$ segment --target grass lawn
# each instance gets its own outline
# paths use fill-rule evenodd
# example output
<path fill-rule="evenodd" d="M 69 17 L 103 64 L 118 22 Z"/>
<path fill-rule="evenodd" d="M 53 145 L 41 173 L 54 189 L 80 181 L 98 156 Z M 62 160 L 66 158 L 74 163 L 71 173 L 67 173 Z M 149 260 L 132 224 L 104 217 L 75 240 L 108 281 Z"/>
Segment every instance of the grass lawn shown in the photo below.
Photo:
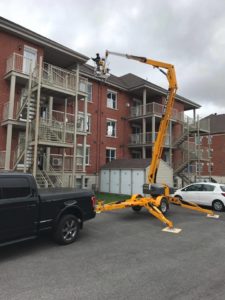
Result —
<path fill-rule="evenodd" d="M 104 199 L 104 203 L 107 203 L 119 201 L 128 199 L 132 196 L 128 195 L 122 195 L 107 193 L 98 193 L 96 192 L 95 194 L 97 201 L 103 201 Z"/>

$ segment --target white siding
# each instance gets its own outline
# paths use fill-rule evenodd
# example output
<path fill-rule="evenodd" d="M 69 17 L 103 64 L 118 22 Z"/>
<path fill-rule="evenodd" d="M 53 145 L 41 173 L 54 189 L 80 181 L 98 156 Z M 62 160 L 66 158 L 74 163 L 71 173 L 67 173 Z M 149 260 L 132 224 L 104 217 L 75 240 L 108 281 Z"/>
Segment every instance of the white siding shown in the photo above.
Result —
<path fill-rule="evenodd" d="M 158 170 L 156 179 L 156 183 L 166 184 L 171 187 L 173 187 L 173 170 L 165 161 L 161 160 L 160 161 L 160 162 Z M 148 173 L 149 167 L 148 169 L 147 167 L 147 175 Z"/>
<path fill-rule="evenodd" d="M 112 170 L 108 171 L 110 172 L 110 178 L 109 182 L 110 184 L 110 188 L 109 186 L 110 193 L 114 193 L 119 194 L 120 192 L 120 170 Z"/>
<path fill-rule="evenodd" d="M 132 170 L 132 194 L 143 194 L 143 185 L 145 182 L 146 181 L 144 177 L 145 177 L 145 171 L 144 169 L 142 170 Z"/>
<path fill-rule="evenodd" d="M 110 192 L 109 189 L 109 170 L 102 170 L 101 172 L 100 187 L 100 191 L 103 192 L 109 193 Z"/>
<path fill-rule="evenodd" d="M 107 192 L 119 194 L 125 194 L 129 195 L 134 194 L 143 194 L 143 185 L 146 181 L 147 176 L 149 167 L 145 169 L 122 169 L 111 170 L 107 169 L 101 170 L 100 183 L 100 192 Z M 173 169 L 165 162 L 161 160 L 160 163 L 156 180 L 157 184 L 158 183 L 166 184 L 173 188 Z"/>
<path fill-rule="evenodd" d="M 131 195 L 132 194 L 131 183 L 132 182 L 131 175 L 131 170 L 121 170 L 121 194 Z"/>

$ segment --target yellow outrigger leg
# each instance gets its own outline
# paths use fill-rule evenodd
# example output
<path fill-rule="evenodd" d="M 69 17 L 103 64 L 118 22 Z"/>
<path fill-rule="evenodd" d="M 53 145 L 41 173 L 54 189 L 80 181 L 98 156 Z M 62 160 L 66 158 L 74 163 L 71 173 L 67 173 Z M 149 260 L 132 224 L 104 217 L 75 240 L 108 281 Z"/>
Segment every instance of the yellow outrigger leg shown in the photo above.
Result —
<path fill-rule="evenodd" d="M 193 210 L 208 214 L 206 216 L 210 218 L 219 218 L 219 215 L 215 214 L 214 213 L 212 210 L 205 209 L 197 205 L 196 203 L 183 200 L 178 199 L 180 198 L 174 197 L 169 197 L 169 202 L 173 204 L 181 206 L 181 207 L 186 208 L 192 210 Z"/>
<path fill-rule="evenodd" d="M 99 201 L 96 207 L 96 213 L 100 213 L 104 211 L 108 211 L 127 208 L 138 207 L 145 207 L 148 211 L 151 214 L 158 219 L 163 223 L 167 225 L 168 226 L 162 230 L 165 231 L 169 231 L 167 232 L 177 233 L 181 231 L 181 229 L 175 228 L 174 227 L 173 222 L 166 218 L 160 210 L 155 204 L 156 203 L 160 204 L 161 200 L 165 197 L 160 196 L 155 199 L 150 197 L 142 197 L 141 195 L 135 194 L 130 198 L 126 200 L 117 202 L 112 202 L 104 205 L 104 201 Z"/>
<path fill-rule="evenodd" d="M 202 213 L 206 213 L 208 217 L 215 218 L 219 218 L 219 215 L 214 214 L 212 210 L 205 209 L 192 202 L 183 201 L 178 198 L 169 196 L 161 195 L 155 198 L 149 197 L 143 197 L 139 194 L 135 194 L 130 198 L 123 201 L 113 202 L 104 205 L 104 201 L 99 201 L 96 207 L 96 213 L 101 213 L 101 212 L 114 210 L 134 207 L 138 208 L 145 207 L 149 213 L 158 219 L 163 223 L 168 226 L 161 230 L 164 231 L 174 233 L 178 233 L 182 230 L 174 227 L 173 222 L 166 218 L 159 208 L 161 201 L 165 199 L 170 203 L 181 206 L 181 207 L 197 211 Z"/>

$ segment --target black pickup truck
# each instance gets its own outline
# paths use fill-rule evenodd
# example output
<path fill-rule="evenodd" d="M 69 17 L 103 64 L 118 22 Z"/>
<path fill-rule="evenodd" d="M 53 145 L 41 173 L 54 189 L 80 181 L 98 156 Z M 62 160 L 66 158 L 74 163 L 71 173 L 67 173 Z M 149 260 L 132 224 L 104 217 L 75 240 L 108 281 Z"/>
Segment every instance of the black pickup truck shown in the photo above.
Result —
<path fill-rule="evenodd" d="M 85 190 L 78 190 L 71 188 L 62 188 L 38 189 L 34 178 L 31 174 L 8 172 L 4 172 L 0 174 L 0 245 L 5 245 L 20 241 L 37 237 L 43 231 L 51 231 L 55 240 L 60 244 L 69 244 L 75 241 L 84 222 L 95 217 L 95 198 L 92 192 Z"/>

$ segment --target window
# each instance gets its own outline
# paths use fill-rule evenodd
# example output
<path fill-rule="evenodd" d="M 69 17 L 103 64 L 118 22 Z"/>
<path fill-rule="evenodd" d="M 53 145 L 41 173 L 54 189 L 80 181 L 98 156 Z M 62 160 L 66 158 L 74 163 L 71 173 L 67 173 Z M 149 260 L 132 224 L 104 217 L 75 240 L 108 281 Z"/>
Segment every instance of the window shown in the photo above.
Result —
<path fill-rule="evenodd" d="M 117 121 L 113 120 L 108 119 L 107 122 L 107 127 L 106 132 L 107 130 L 106 135 L 109 137 L 116 137 L 116 122 Z"/>
<path fill-rule="evenodd" d="M 202 187 L 202 191 L 206 191 L 211 192 L 209 191 L 214 191 L 215 187 L 215 186 L 207 184 L 203 184 Z"/>
<path fill-rule="evenodd" d="M 23 73 L 28 74 L 30 74 L 31 71 L 33 71 L 36 63 L 37 57 L 37 49 L 30 47 L 25 45 L 24 47 L 23 64 Z"/>
<path fill-rule="evenodd" d="M 30 187 L 29 183 L 26 178 L 13 178 L 7 177 L 9 178 L 2 178 L 0 179 L 0 183 L 2 187 L 2 198 L 5 199 L 13 198 L 26 197 L 30 195 Z"/>
<path fill-rule="evenodd" d="M 92 102 L 92 83 L 79 82 L 81 83 L 79 85 L 80 91 L 85 92 L 87 92 L 87 100 L 88 102 Z M 79 99 L 83 101 L 85 99 L 83 98 Z"/>
<path fill-rule="evenodd" d="M 86 122 L 85 121 L 85 117 L 83 112 L 79 112 L 78 114 L 77 125 L 77 131 L 81 132 L 83 131 L 90 132 L 91 130 L 91 115 L 87 115 Z"/>
<path fill-rule="evenodd" d="M 80 166 L 83 164 L 83 147 L 82 145 L 78 145 L 77 148 L 77 157 L 76 155 L 77 161 L 77 165 Z M 86 147 L 85 161 L 85 165 L 90 165 L 90 147 L 88 144 Z"/>
<path fill-rule="evenodd" d="M 76 178 L 76 181 L 75 186 L 77 189 L 81 189 L 82 187 L 82 179 L 80 178 Z"/>
<path fill-rule="evenodd" d="M 141 159 L 142 157 L 142 152 L 140 151 L 132 151 L 132 158 L 137 159 Z"/>
<path fill-rule="evenodd" d="M 85 178 L 84 187 L 87 188 L 89 183 L 89 179 L 87 178 Z"/>
<path fill-rule="evenodd" d="M 87 88 L 87 94 L 88 92 L 87 98 L 88 102 L 92 102 L 92 83 L 88 83 Z"/>
<path fill-rule="evenodd" d="M 193 191 L 202 191 L 202 185 L 200 184 L 195 184 L 191 185 L 181 190 L 184 191 L 188 191 L 186 192 Z"/>
<path fill-rule="evenodd" d="M 107 94 L 107 106 L 108 108 L 117 109 L 117 93 L 112 91 L 108 91 Z"/>
<path fill-rule="evenodd" d="M 116 149 L 114 148 L 107 148 L 106 151 L 106 163 L 110 162 L 115 159 L 116 159 Z"/>
<path fill-rule="evenodd" d="M 81 78 L 80 77 L 79 86 L 79 91 L 82 92 L 86 93 L 87 91 L 87 81 Z"/>
<path fill-rule="evenodd" d="M 220 185 L 221 190 L 224 192 L 225 192 L 225 185 Z"/>

